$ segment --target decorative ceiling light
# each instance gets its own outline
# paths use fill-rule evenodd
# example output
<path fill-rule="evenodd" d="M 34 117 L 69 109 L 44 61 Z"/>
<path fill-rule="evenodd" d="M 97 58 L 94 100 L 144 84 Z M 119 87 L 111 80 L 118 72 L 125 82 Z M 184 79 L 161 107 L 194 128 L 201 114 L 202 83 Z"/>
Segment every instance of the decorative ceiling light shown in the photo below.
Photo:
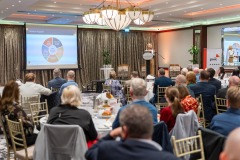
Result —
<path fill-rule="evenodd" d="M 107 19 L 105 20 L 106 24 L 111 28 L 118 31 L 125 28 L 131 23 L 131 19 L 126 15 L 125 11 L 120 11 L 117 16 L 113 19 L 109 19 L 111 20 Z"/>
<path fill-rule="evenodd" d="M 143 23 L 149 22 L 153 19 L 154 15 L 154 13 L 148 10 L 146 11 L 142 11 L 142 13 L 139 17 L 141 21 L 145 22 Z"/>
<path fill-rule="evenodd" d="M 136 25 L 144 25 L 146 23 L 144 22 L 141 20 L 140 19 L 140 18 L 137 19 L 133 21 Z"/>
<path fill-rule="evenodd" d="M 138 19 L 139 17 L 142 13 L 142 9 L 141 8 L 131 7 L 129 8 L 127 8 L 126 11 L 126 15 L 132 20 Z"/>
<path fill-rule="evenodd" d="M 103 19 L 101 15 L 100 17 L 97 21 L 96 23 L 99 25 L 103 26 L 106 25 L 106 24 L 104 17 Z"/>
<path fill-rule="evenodd" d="M 100 11 L 96 9 L 92 10 L 88 11 L 90 12 L 85 12 L 84 15 L 87 21 L 91 22 L 92 24 L 97 23 L 95 22 L 99 19 L 97 18 L 100 18 Z"/>
<path fill-rule="evenodd" d="M 125 28 L 131 23 L 132 19 L 136 25 L 142 25 L 146 23 L 151 21 L 153 19 L 154 13 L 148 10 L 142 11 L 142 9 L 133 5 L 129 0 L 125 0 L 129 3 L 130 7 L 124 8 L 124 9 L 120 7 L 120 0 L 116 0 L 116 7 L 109 5 L 106 8 L 103 4 L 108 2 L 104 0 L 103 1 L 103 2 L 98 6 L 94 9 L 90 9 L 90 11 L 84 13 L 83 20 L 84 22 L 88 24 L 92 24 L 96 23 L 99 25 L 107 25 L 111 28 L 115 30 L 120 30 Z M 114 0 L 112 0 L 111 4 L 112 4 Z"/>
<path fill-rule="evenodd" d="M 93 23 L 86 18 L 86 16 L 83 16 L 83 21 L 87 24 L 95 24 Z"/>
<path fill-rule="evenodd" d="M 101 9 L 101 13 L 104 18 L 107 19 L 111 19 L 115 18 L 118 14 L 118 9 L 115 7 L 113 7 L 109 5 L 108 7 L 104 7 Z"/>

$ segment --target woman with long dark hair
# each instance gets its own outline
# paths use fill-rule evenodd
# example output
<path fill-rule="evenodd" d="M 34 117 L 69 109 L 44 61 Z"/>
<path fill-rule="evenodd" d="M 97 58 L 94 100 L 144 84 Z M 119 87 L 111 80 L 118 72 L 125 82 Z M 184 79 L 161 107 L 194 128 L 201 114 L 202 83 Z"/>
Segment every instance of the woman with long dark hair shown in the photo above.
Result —
<path fill-rule="evenodd" d="M 7 134 L 9 143 L 11 144 L 10 133 L 9 135 L 7 124 L 5 117 L 7 115 L 10 120 L 19 122 L 19 118 L 20 119 L 22 120 L 27 144 L 29 146 L 34 144 L 37 137 L 37 136 L 38 135 L 33 133 L 34 129 L 34 126 L 32 122 L 30 121 L 25 112 L 24 112 L 19 104 L 19 89 L 18 85 L 15 81 L 11 80 L 5 86 L 3 91 L 2 96 L 0 103 L 0 111 L 2 116 L 1 118 L 4 126 L 3 126 Z"/>
<path fill-rule="evenodd" d="M 165 92 L 165 96 L 167 103 L 168 101 L 168 106 L 162 109 L 160 113 L 160 121 L 164 121 L 166 123 L 169 132 L 171 131 L 175 124 L 176 118 L 179 113 L 184 113 L 184 111 L 180 102 L 179 96 L 179 92 L 177 88 L 175 87 L 168 87 Z"/>

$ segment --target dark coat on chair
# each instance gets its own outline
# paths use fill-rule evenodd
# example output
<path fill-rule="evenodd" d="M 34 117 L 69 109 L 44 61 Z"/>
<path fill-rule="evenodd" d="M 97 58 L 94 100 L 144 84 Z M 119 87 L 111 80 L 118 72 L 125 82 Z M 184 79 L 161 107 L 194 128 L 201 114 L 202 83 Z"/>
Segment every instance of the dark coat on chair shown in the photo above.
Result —
<path fill-rule="evenodd" d="M 215 100 L 214 101 L 214 96 L 216 93 L 216 87 L 212 85 L 207 82 L 198 82 L 198 83 L 192 86 L 190 86 L 190 89 L 194 91 L 196 97 L 199 97 L 201 93 L 203 102 L 204 109 L 205 119 L 209 121 L 210 122 L 213 117 L 216 113 L 216 109 L 214 104 Z"/>
<path fill-rule="evenodd" d="M 154 130 L 152 138 L 152 140 L 156 142 L 162 146 L 163 150 L 163 151 L 167 151 L 173 153 L 173 149 L 171 144 L 170 139 L 168 132 L 167 126 L 166 126 L 165 122 L 162 121 L 160 122 L 154 126 Z"/>
<path fill-rule="evenodd" d="M 168 152 L 159 150 L 159 145 L 155 143 L 157 145 L 153 145 L 143 140 L 126 139 L 125 141 L 115 141 L 110 136 L 108 133 L 108 135 L 102 138 L 98 143 L 94 145 L 87 151 L 85 155 L 86 159 L 91 160 L 175 160 L 179 159 L 177 158 L 172 154 Z"/>

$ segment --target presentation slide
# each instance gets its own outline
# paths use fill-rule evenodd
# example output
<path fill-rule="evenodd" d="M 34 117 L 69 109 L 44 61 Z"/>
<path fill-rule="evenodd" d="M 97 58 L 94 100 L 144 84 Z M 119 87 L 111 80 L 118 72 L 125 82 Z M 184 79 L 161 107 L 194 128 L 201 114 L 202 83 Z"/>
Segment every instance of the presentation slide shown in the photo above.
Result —
<path fill-rule="evenodd" d="M 237 65 L 237 66 L 240 65 L 240 27 L 232 27 L 230 28 L 223 28 L 222 32 L 223 40 L 223 64 L 226 65 L 234 66 Z"/>
<path fill-rule="evenodd" d="M 43 69 L 66 68 L 78 68 L 77 49 L 77 26 L 59 25 L 54 25 L 32 24 L 26 24 L 26 69 Z"/>

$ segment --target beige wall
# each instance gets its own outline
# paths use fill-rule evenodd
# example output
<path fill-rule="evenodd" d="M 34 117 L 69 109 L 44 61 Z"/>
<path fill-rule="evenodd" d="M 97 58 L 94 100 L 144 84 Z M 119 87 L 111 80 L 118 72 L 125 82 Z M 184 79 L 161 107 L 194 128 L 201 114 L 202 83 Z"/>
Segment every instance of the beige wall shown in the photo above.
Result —
<path fill-rule="evenodd" d="M 193 30 L 191 29 L 186 29 L 188 30 L 183 30 L 168 32 L 159 33 L 158 38 L 158 42 L 159 66 L 162 67 L 169 67 L 169 64 L 178 64 L 182 66 L 183 67 L 187 67 L 188 64 L 190 64 L 189 60 L 193 58 L 190 57 L 190 55 L 188 52 L 189 48 L 192 46 L 193 40 Z M 162 59 L 161 57 L 162 56 L 166 59 Z"/>

